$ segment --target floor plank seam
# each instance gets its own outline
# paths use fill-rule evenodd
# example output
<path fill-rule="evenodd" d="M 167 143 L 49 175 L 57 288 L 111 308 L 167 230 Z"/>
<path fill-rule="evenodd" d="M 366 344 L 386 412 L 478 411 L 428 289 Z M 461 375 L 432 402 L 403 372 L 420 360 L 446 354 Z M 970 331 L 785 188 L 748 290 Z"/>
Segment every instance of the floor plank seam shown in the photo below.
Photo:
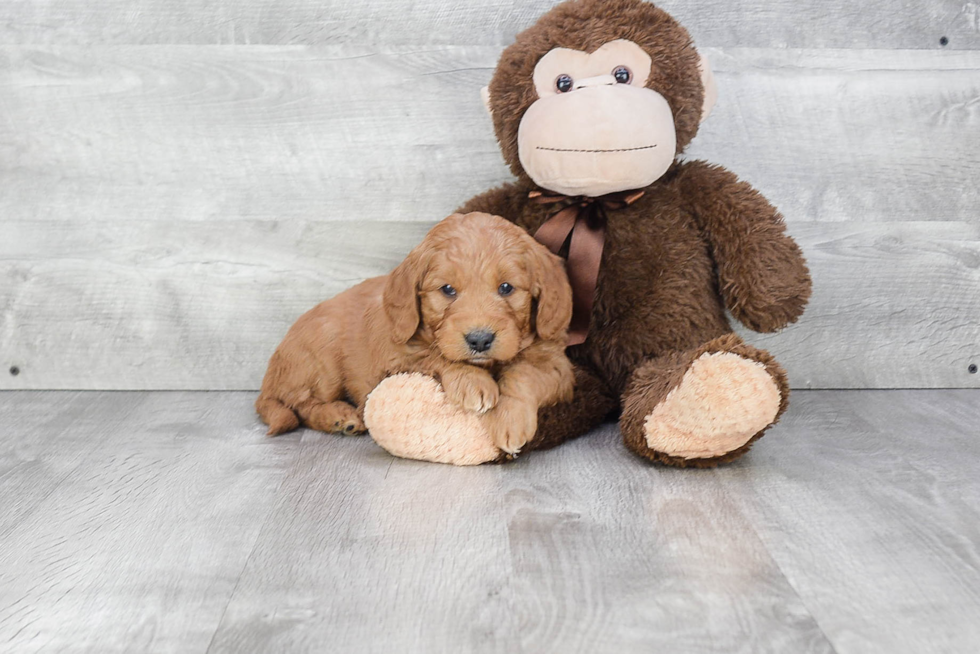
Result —
<path fill-rule="evenodd" d="M 215 642 L 217 635 L 220 631 L 228 610 L 236 595 L 243 576 L 254 556 L 261 538 L 265 533 L 272 519 L 276 506 L 275 502 L 263 520 L 262 525 L 257 531 L 248 554 L 238 575 L 234 586 L 228 597 L 226 604 L 217 622 L 213 633 L 203 654 L 209 654 Z M 288 475 L 284 471 L 274 491 L 277 497 L 286 480 Z M 284 470 L 291 468 L 299 454 L 299 449 Z"/>
<path fill-rule="evenodd" d="M 739 505 L 739 510 L 757 540 L 769 557 L 772 563 L 775 568 L 783 578 L 788 586 L 811 618 L 817 628 L 824 637 L 833 654 L 840 654 L 830 636 L 822 626 L 819 620 L 802 596 L 797 588 L 778 561 L 769 547 L 766 543 L 753 521 L 746 516 L 744 511 Z M 728 484 L 722 479 L 717 469 L 713 472 L 727 490 Z"/>
<path fill-rule="evenodd" d="M 246 558 L 240 571 L 233 588 L 223 609 L 220 617 L 215 626 L 214 631 L 203 654 L 208 654 L 214 645 L 215 639 L 220 630 L 230 605 L 234 599 L 245 571 L 252 559 L 257 547 L 259 538 L 264 530 L 269 518 L 267 518 L 254 540 L 248 556 Z"/>

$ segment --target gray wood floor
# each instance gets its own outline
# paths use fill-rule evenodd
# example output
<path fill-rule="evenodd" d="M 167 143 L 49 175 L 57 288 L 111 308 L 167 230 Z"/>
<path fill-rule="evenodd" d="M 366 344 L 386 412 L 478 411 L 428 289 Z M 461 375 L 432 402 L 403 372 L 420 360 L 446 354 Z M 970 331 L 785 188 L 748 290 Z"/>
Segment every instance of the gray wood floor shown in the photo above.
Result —
<path fill-rule="evenodd" d="M 980 390 L 934 391 L 798 391 L 787 417 L 743 460 L 719 470 L 688 471 L 654 467 L 626 453 L 612 424 L 552 452 L 536 453 L 509 465 L 462 469 L 394 459 L 365 438 L 334 437 L 307 431 L 269 441 L 250 411 L 253 393 L 0 392 L 0 651 L 7 652 L 390 652 L 975 652 L 980 650 Z"/>

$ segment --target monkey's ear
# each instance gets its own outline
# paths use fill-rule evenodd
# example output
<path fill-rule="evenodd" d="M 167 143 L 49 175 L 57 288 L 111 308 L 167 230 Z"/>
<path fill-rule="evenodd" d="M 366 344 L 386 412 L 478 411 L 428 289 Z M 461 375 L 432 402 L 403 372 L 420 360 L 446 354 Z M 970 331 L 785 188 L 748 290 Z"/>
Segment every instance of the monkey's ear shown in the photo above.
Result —
<path fill-rule="evenodd" d="M 488 113 L 492 116 L 492 112 L 490 102 L 490 95 L 489 86 L 485 86 L 481 88 L 481 96 L 484 106 Z"/>
<path fill-rule="evenodd" d="M 704 122 L 710 114 L 718 96 L 718 91 L 714 76 L 707 57 L 703 53 L 699 53 L 700 58 L 699 67 L 702 82 L 704 89 L 704 97 L 701 115 L 700 122 Z"/>

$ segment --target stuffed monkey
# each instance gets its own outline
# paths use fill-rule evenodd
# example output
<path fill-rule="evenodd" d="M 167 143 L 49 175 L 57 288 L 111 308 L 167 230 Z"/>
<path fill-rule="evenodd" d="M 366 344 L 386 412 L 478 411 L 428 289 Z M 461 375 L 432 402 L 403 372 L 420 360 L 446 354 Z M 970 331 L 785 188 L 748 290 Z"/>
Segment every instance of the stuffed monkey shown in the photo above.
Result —
<path fill-rule="evenodd" d="M 785 372 L 769 353 L 747 344 L 731 330 L 725 311 L 756 332 L 773 332 L 798 319 L 810 295 L 811 281 L 801 250 L 786 233 L 782 216 L 760 193 L 721 166 L 678 159 L 715 102 L 715 88 L 707 61 L 697 53 L 686 30 L 664 11 L 643 0 L 573 0 L 554 7 L 504 50 L 484 96 L 503 155 L 517 180 L 472 198 L 459 211 L 495 213 L 519 224 L 566 261 L 575 304 L 567 354 L 575 366 L 576 386 L 572 401 L 540 409 L 536 434 L 519 451 L 552 447 L 586 432 L 617 413 L 626 446 L 641 457 L 671 465 L 705 467 L 737 459 L 787 408 L 788 388 Z M 417 442 L 434 423 L 442 426 L 431 442 L 481 452 L 465 461 L 498 459 L 474 420 L 442 401 L 433 380 L 395 378 L 382 382 L 369 401 L 368 426 L 377 441 L 392 452 L 423 459 L 438 459 L 422 445 L 407 453 L 398 449 L 408 435 Z M 420 402 L 442 412 L 408 425 L 398 417 L 408 405 Z M 371 402 L 385 409 L 371 412 Z"/>

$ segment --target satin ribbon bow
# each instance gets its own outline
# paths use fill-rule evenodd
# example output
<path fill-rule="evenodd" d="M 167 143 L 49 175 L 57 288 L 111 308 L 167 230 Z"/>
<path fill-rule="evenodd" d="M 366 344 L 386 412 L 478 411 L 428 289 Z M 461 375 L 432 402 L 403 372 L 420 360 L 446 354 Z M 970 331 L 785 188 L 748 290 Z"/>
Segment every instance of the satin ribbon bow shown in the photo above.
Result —
<path fill-rule="evenodd" d="M 540 191 L 531 191 L 527 197 L 539 204 L 560 204 L 565 205 L 537 229 L 532 236 L 555 254 L 564 255 L 562 251 L 567 241 L 566 269 L 573 292 L 573 314 L 568 334 L 567 346 L 583 343 L 587 337 L 604 242 L 604 233 L 607 220 L 606 212 L 625 208 L 644 195 L 644 191 L 634 190 L 608 194 L 599 197 L 547 195 Z"/>

